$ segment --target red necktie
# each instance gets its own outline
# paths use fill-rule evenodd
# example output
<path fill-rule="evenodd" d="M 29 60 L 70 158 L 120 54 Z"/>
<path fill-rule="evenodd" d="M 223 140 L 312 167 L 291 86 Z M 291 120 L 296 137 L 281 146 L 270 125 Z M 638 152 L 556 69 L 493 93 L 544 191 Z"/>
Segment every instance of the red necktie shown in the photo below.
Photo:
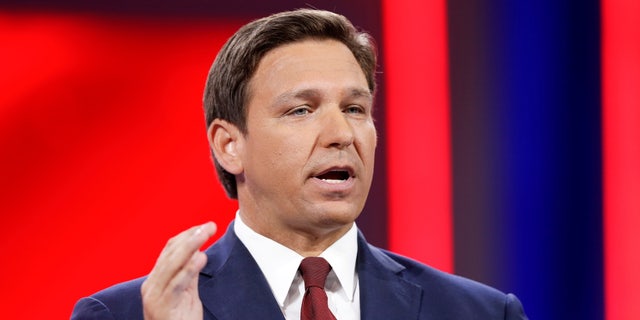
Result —
<path fill-rule="evenodd" d="M 305 283 L 305 292 L 302 303 L 301 314 L 301 320 L 334 320 L 336 319 L 329 309 L 327 296 L 324 290 L 324 286 L 326 279 L 331 267 L 325 259 L 318 257 L 306 257 L 300 264 L 300 271 Z"/>

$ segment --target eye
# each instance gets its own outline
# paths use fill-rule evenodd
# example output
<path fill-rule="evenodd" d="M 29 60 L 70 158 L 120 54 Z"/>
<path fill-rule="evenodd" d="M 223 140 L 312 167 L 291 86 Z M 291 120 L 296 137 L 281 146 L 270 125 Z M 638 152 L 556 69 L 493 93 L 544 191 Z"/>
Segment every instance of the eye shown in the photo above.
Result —
<path fill-rule="evenodd" d="M 356 105 L 350 105 L 344 109 L 344 112 L 350 114 L 365 114 L 366 112 L 364 108 L 360 106 Z"/>
<path fill-rule="evenodd" d="M 305 105 L 294 108 L 288 111 L 285 115 L 298 116 L 303 116 L 308 114 L 311 112 L 311 108 L 309 106 Z"/>

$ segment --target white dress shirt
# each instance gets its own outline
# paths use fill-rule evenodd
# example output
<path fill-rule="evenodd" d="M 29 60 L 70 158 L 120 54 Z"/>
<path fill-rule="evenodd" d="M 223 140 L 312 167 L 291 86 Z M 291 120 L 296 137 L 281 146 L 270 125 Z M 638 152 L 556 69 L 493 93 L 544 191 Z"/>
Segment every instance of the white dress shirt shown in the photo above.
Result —
<path fill-rule="evenodd" d="M 247 248 L 265 276 L 273 294 L 286 319 L 300 319 L 300 313 L 303 295 L 305 291 L 304 282 L 298 270 L 300 263 L 304 257 L 292 250 L 274 241 L 255 232 L 242 221 L 239 212 L 236 212 L 234 231 L 240 240 Z M 358 279 L 355 267 L 357 254 L 357 228 L 355 222 L 349 231 L 318 256 L 325 258 L 332 267 L 325 285 L 325 291 L 327 292 L 329 308 L 338 320 L 355 320 L 360 319 L 360 307 Z"/>

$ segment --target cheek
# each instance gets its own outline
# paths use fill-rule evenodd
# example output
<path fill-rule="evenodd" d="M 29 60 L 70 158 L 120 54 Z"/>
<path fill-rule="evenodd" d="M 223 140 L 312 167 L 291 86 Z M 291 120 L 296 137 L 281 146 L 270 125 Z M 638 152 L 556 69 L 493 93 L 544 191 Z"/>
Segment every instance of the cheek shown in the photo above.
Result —
<path fill-rule="evenodd" d="M 303 135 L 293 133 L 276 136 L 265 137 L 260 145 L 256 147 L 257 155 L 261 156 L 255 158 L 263 158 L 265 162 L 264 165 L 268 166 L 273 173 L 278 172 L 286 172 L 290 174 L 299 170 L 304 166 L 306 158 L 309 148 L 302 143 L 305 140 Z"/>
<path fill-rule="evenodd" d="M 360 140 L 360 148 L 364 154 L 361 155 L 366 164 L 372 167 L 374 161 L 375 155 L 375 151 L 377 144 L 377 133 L 374 126 L 370 125 L 372 126 L 365 129 L 367 130 L 363 130 Z"/>

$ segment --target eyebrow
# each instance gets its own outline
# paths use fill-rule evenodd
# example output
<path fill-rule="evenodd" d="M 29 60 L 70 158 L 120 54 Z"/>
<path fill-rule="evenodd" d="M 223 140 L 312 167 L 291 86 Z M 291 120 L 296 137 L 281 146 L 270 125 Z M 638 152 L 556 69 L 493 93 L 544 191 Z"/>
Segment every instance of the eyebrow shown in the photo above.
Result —
<path fill-rule="evenodd" d="M 356 98 L 361 98 L 359 97 L 365 98 L 369 100 L 373 100 L 373 96 L 371 92 L 368 90 L 361 89 L 357 88 L 354 88 L 350 90 L 350 96 Z"/>
<path fill-rule="evenodd" d="M 321 97 L 322 95 L 321 91 L 316 89 L 302 89 L 300 90 L 293 90 L 285 92 L 281 94 L 276 97 L 274 105 L 279 105 L 284 103 L 289 100 L 294 99 L 301 99 L 306 100 L 317 99 Z M 373 101 L 373 97 L 372 93 L 368 90 L 357 88 L 351 88 L 346 90 L 347 92 L 346 96 L 353 98 L 363 98 L 368 100 Z"/>

